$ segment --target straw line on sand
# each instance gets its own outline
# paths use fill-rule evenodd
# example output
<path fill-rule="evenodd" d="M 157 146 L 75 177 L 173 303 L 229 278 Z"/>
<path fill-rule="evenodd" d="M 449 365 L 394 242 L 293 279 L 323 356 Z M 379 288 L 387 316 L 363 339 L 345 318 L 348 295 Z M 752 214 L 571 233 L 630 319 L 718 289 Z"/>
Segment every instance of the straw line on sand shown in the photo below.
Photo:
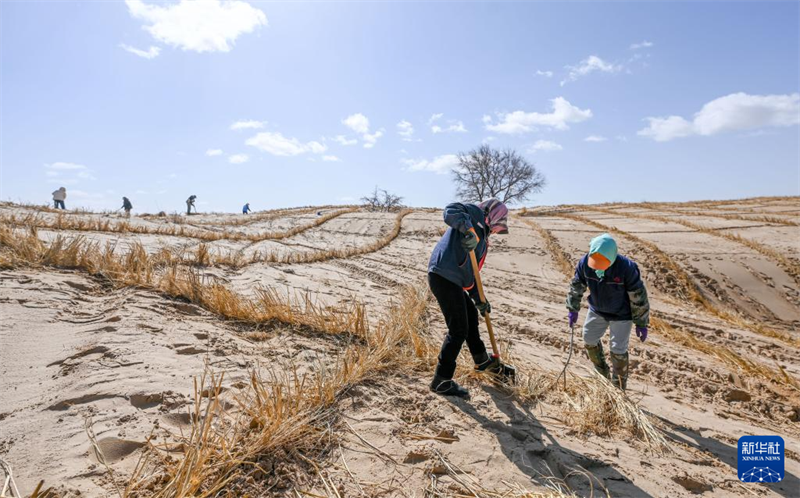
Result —
<path fill-rule="evenodd" d="M 595 227 L 600 230 L 620 235 L 632 241 L 655 257 L 678 280 L 681 290 L 677 296 L 681 298 L 687 300 L 708 313 L 730 324 L 750 331 L 762 336 L 775 339 L 795 347 L 800 346 L 800 341 L 788 334 L 753 322 L 720 309 L 705 297 L 697 285 L 682 266 L 654 243 L 621 229 L 603 224 L 580 215 L 569 213 L 560 213 L 555 215 L 564 218 Z"/>
<path fill-rule="evenodd" d="M 171 236 L 201 240 L 205 242 L 212 242 L 224 240 L 235 241 L 246 241 L 254 243 L 270 240 L 281 240 L 294 236 L 318 226 L 340 216 L 358 211 L 359 207 L 349 207 L 320 216 L 310 222 L 284 231 L 251 233 L 237 232 L 228 230 L 219 232 L 202 229 L 195 229 L 180 225 L 166 225 L 158 227 L 132 224 L 128 221 L 113 224 L 110 220 L 92 219 L 83 219 L 65 216 L 60 213 L 54 220 L 49 220 L 37 215 L 18 216 L 14 214 L 8 214 L 0 215 L 0 223 L 10 225 L 18 225 L 50 230 L 64 230 L 88 232 L 122 233 L 129 234 Z"/>
<path fill-rule="evenodd" d="M 791 377 L 781 369 L 774 369 L 745 358 L 724 345 L 708 342 L 693 335 L 681 327 L 675 327 L 654 315 L 651 310 L 651 326 L 654 331 L 678 344 L 716 358 L 726 365 L 740 372 L 785 386 L 794 389 L 800 388 L 796 380 Z M 557 266 L 567 279 L 571 278 L 575 263 L 553 235 L 539 224 L 527 218 L 522 218 L 523 222 L 535 229 L 543 237 L 546 246 Z"/>
<path fill-rule="evenodd" d="M 695 223 L 687 221 L 678 217 L 670 217 L 624 212 L 616 210 L 593 207 L 590 210 L 616 216 L 679 224 L 698 232 L 725 239 L 748 247 L 762 254 L 773 261 L 787 272 L 795 281 L 800 287 L 800 262 L 790 257 L 785 256 L 778 251 L 756 241 L 737 235 Z M 702 213 L 698 213 L 697 216 L 707 216 Z M 655 209 L 645 206 L 641 206 L 647 209 Z"/>

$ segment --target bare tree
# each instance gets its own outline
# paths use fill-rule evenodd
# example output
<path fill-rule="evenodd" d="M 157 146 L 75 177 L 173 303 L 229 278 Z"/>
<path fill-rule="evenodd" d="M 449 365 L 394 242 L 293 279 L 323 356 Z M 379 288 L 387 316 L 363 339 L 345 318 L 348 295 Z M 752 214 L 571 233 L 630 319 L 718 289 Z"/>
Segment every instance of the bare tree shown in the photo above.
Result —
<path fill-rule="evenodd" d="M 523 201 L 531 195 L 540 192 L 546 184 L 545 177 L 527 160 L 512 149 L 500 150 L 493 149 L 486 144 L 467 153 L 458 153 L 459 166 L 453 169 L 453 177 L 456 184 L 458 197 L 471 202 L 478 202 L 495 197 L 505 203 L 511 203 Z"/>
<path fill-rule="evenodd" d="M 362 203 L 363 203 L 365 208 L 370 211 L 376 211 L 380 205 L 380 199 L 379 190 L 377 186 L 376 186 L 373 193 L 367 196 L 361 198 Z"/>
<path fill-rule="evenodd" d="M 403 198 L 390 193 L 384 189 L 380 189 L 376 186 L 373 192 L 369 195 L 361 198 L 367 210 L 372 211 L 394 211 L 402 207 L 402 202 Z"/>

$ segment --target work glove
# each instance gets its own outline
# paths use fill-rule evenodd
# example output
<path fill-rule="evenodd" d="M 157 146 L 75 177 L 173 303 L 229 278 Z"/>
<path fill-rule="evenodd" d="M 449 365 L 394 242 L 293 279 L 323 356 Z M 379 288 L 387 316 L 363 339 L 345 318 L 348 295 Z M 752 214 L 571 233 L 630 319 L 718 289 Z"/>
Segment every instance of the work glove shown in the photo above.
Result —
<path fill-rule="evenodd" d="M 466 252 L 470 252 L 476 249 L 479 242 L 479 239 L 473 227 L 469 229 L 469 230 L 465 232 L 463 237 L 461 241 L 462 246 Z"/>
<path fill-rule="evenodd" d="M 486 302 L 482 302 L 476 303 L 476 307 L 483 317 L 484 316 L 488 313 L 491 313 L 491 306 L 489 302 L 485 301 Z"/>
<path fill-rule="evenodd" d="M 636 326 L 635 330 L 636 332 L 637 337 L 640 338 L 641 342 L 645 342 L 647 338 L 648 334 L 648 327 L 644 326 Z"/>
<path fill-rule="evenodd" d="M 568 315 L 569 327 L 572 328 L 576 323 L 578 319 L 578 312 L 576 311 L 569 311 Z"/>

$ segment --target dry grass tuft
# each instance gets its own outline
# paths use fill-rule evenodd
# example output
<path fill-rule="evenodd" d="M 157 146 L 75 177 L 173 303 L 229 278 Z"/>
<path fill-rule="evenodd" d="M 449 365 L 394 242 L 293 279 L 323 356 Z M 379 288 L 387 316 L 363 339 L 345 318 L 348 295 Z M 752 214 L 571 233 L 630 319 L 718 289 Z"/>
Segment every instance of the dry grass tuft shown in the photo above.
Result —
<path fill-rule="evenodd" d="M 118 253 L 114 245 L 99 246 L 80 237 L 68 239 L 59 236 L 47 245 L 39 239 L 34 228 L 22 233 L 0 224 L 0 261 L 7 262 L 8 267 L 50 267 L 81 270 L 104 279 L 116 286 L 138 286 L 161 292 L 173 298 L 180 298 L 198 305 L 222 318 L 252 325 L 266 324 L 276 322 L 308 328 L 314 331 L 330 334 L 347 334 L 359 337 L 365 336 L 366 320 L 364 307 L 352 299 L 348 308 L 332 310 L 317 304 L 306 295 L 299 297 L 279 294 L 271 289 L 258 289 L 255 298 L 247 298 L 212 280 L 207 282 L 194 270 L 174 263 L 171 254 L 157 253 L 151 257 L 139 242 L 132 244 L 126 253 Z"/>
<path fill-rule="evenodd" d="M 188 498 L 198 496 L 212 496 L 223 489 L 225 496 L 240 496 L 260 490 L 296 485 L 297 470 L 307 463 L 324 458 L 336 436 L 335 429 L 339 424 L 336 403 L 350 387 L 389 372 L 410 368 L 417 350 L 412 347 L 424 318 L 426 300 L 423 290 L 408 288 L 373 330 L 363 320 L 362 341 L 348 347 L 335 365 L 327 367 L 320 365 L 313 374 L 301 375 L 295 370 L 252 373 L 249 387 L 235 396 L 236 412 L 225 412 L 220 401 L 222 379 L 210 375 L 195 386 L 195 421 L 190 435 L 182 442 L 184 453 L 177 464 L 161 458 L 158 448 L 152 445 L 147 458 L 137 467 L 126 490 L 125 497 Z M 267 472 L 276 467 L 294 468 L 294 473 Z M 203 390 L 211 395 L 207 401 L 200 394 Z M 248 478 L 255 475 L 259 477 L 259 484 Z"/>

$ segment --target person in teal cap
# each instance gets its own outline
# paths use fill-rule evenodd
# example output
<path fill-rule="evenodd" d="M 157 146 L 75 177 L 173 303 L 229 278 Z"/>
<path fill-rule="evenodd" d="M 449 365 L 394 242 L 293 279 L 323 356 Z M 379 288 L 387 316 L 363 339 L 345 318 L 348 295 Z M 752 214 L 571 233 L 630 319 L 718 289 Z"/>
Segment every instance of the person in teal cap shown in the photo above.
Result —
<path fill-rule="evenodd" d="M 643 342 L 647 339 L 650 311 L 646 288 L 636 263 L 618 253 L 616 242 L 609 234 L 605 233 L 591 240 L 589 252 L 578 262 L 566 301 L 568 312 L 569 327 L 573 327 L 577 321 L 583 295 L 588 287 L 590 294 L 588 299 L 589 309 L 583 328 L 583 337 L 587 353 L 595 368 L 603 376 L 607 378 L 611 372 L 611 381 L 623 391 L 627 385 L 629 356 L 628 350 L 631 327 L 635 324 L 637 337 Z M 602 339 L 606 329 L 610 329 L 610 355 L 612 367 L 610 373 L 603 349 Z"/>

